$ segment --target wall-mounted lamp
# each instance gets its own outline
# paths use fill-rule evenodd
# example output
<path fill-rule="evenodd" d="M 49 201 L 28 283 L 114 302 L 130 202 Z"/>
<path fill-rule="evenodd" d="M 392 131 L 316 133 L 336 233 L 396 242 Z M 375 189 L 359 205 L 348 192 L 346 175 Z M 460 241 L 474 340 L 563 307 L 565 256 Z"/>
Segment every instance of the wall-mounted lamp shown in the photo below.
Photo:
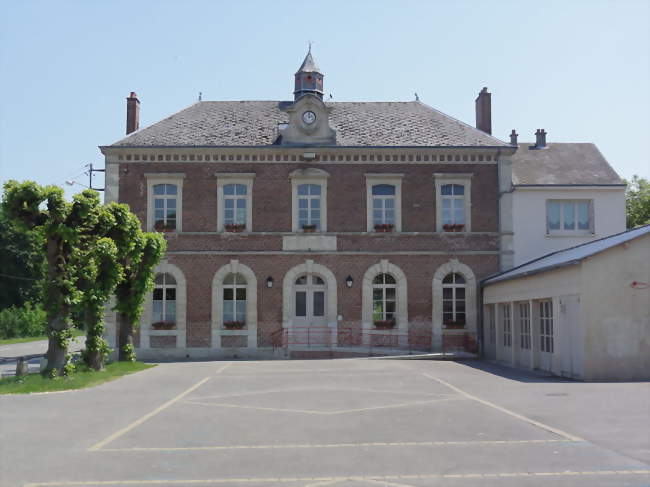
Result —
<path fill-rule="evenodd" d="M 348 288 L 351 288 L 353 284 L 353 280 L 352 276 L 348 275 L 345 281 Z"/>
<path fill-rule="evenodd" d="M 272 277 L 270 275 L 268 278 L 267 276 L 266 282 L 267 288 L 271 288 L 273 287 L 273 283 L 274 281 Z"/>

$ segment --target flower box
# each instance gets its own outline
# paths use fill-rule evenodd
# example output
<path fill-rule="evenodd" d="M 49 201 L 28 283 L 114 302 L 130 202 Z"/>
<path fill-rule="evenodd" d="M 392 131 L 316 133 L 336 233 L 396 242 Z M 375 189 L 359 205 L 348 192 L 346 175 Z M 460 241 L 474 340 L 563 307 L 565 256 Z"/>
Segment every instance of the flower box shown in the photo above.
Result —
<path fill-rule="evenodd" d="M 245 321 L 227 321 L 223 323 L 224 328 L 229 329 L 243 329 L 245 326 Z"/>
<path fill-rule="evenodd" d="M 168 322 L 162 321 L 160 322 L 152 323 L 151 328 L 154 330 L 172 330 L 176 329 L 176 323 L 174 322 Z"/>
<path fill-rule="evenodd" d="M 374 322 L 374 326 L 378 329 L 391 329 L 395 327 L 396 323 L 394 319 L 389 319 L 391 320 L 375 320 Z"/>
<path fill-rule="evenodd" d="M 316 231 L 317 227 L 317 225 L 313 224 L 303 224 L 302 227 L 303 232 L 308 233 L 313 233 Z"/>
<path fill-rule="evenodd" d="M 464 229 L 464 224 L 444 224 L 442 229 L 446 232 L 462 232 Z"/>
<path fill-rule="evenodd" d="M 381 233 L 386 233 L 393 232 L 394 228 L 394 224 L 375 224 L 374 227 L 375 231 Z"/>
<path fill-rule="evenodd" d="M 176 231 L 175 225 L 166 225 L 162 223 L 159 222 L 154 225 L 154 229 L 159 232 L 172 232 Z"/>
<path fill-rule="evenodd" d="M 444 325 L 445 329 L 461 329 L 465 328 L 465 324 L 466 325 L 464 321 L 459 321 L 445 320 Z"/>
<path fill-rule="evenodd" d="M 236 233 L 240 233 L 244 231 L 246 227 L 247 226 L 245 224 L 233 223 L 230 224 L 225 224 L 224 227 L 227 232 Z"/>

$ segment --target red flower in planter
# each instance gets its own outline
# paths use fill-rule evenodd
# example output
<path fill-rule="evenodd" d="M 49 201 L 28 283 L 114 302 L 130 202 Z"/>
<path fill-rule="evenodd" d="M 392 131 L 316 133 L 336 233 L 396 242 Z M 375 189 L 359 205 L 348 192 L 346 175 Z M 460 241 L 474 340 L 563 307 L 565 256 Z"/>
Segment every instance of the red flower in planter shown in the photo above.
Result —
<path fill-rule="evenodd" d="M 374 322 L 374 326 L 379 329 L 391 329 L 395 327 L 396 323 L 394 319 L 389 319 L 387 320 L 375 320 Z"/>
<path fill-rule="evenodd" d="M 161 322 L 152 323 L 151 328 L 154 330 L 171 330 L 176 329 L 176 324 L 177 323 L 173 322 L 159 321 Z"/>
<path fill-rule="evenodd" d="M 225 224 L 224 227 L 227 232 L 238 233 L 243 232 L 245 229 L 245 224 L 235 223 L 231 223 L 229 224 Z"/>
<path fill-rule="evenodd" d="M 375 223 L 374 228 L 376 232 L 384 232 L 382 233 L 392 232 L 394 228 L 394 224 L 376 224 Z"/>
<path fill-rule="evenodd" d="M 245 321 L 225 321 L 223 324 L 224 328 L 231 329 L 240 329 L 244 328 L 245 324 Z"/>
<path fill-rule="evenodd" d="M 315 224 L 303 224 L 302 226 L 303 232 L 308 233 L 312 233 L 316 231 L 317 227 L 317 225 Z"/>

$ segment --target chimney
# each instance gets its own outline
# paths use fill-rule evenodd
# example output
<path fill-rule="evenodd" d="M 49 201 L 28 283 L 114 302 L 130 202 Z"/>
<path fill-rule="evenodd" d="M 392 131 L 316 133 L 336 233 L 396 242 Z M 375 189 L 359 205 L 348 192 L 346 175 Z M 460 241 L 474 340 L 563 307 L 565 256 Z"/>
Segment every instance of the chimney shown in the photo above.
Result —
<path fill-rule="evenodd" d="M 536 138 L 536 142 L 534 148 L 537 149 L 543 149 L 547 148 L 546 142 L 546 138 L 547 132 L 546 133 L 544 129 L 538 129 L 535 133 Z"/>
<path fill-rule="evenodd" d="M 140 103 L 135 92 L 131 92 L 129 97 L 127 99 L 127 108 L 126 131 L 127 135 L 139 129 L 139 121 Z"/>
<path fill-rule="evenodd" d="M 492 134 L 491 119 L 491 93 L 487 92 L 487 87 L 484 87 L 479 94 L 475 101 L 476 113 L 476 128 L 491 135 Z"/>
<path fill-rule="evenodd" d="M 517 139 L 519 134 L 516 133 L 515 129 L 512 129 L 510 136 L 510 145 L 516 147 L 518 146 L 518 141 Z"/>

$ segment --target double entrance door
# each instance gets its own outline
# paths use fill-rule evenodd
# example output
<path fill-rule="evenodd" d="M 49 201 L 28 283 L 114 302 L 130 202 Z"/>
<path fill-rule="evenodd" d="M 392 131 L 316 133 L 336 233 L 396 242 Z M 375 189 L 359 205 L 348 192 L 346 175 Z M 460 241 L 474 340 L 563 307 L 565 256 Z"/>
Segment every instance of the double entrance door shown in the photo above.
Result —
<path fill-rule="evenodd" d="M 292 335 L 292 344 L 299 346 L 323 346 L 330 345 L 331 333 L 327 325 L 326 310 L 327 288 L 324 280 L 316 274 L 303 274 L 297 278 L 294 284 L 294 311 Z"/>

